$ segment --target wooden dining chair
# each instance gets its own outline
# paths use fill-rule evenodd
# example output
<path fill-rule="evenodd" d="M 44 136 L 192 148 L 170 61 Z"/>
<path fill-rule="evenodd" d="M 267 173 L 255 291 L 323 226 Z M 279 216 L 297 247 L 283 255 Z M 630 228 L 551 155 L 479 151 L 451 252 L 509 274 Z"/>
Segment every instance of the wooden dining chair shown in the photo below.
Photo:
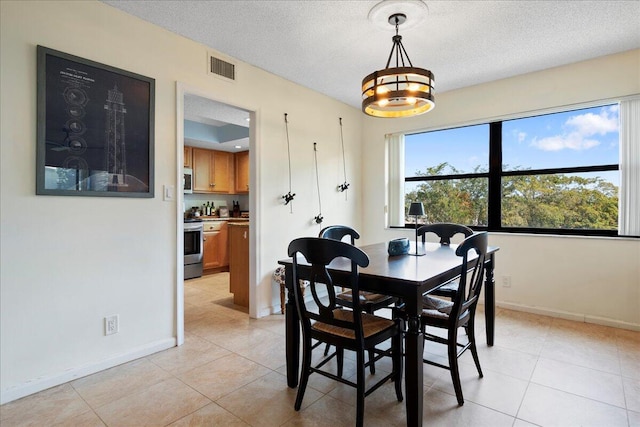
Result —
<path fill-rule="evenodd" d="M 449 246 L 453 237 L 459 234 L 464 238 L 471 236 L 473 234 L 473 230 L 465 225 L 450 223 L 436 223 L 420 226 L 416 232 L 418 237 L 422 237 L 422 243 L 425 243 L 427 233 L 434 233 L 440 240 L 440 244 L 443 245 Z M 435 290 L 432 294 L 435 295 L 447 297 L 453 299 L 458 289 L 458 280 L 454 279 Z"/>
<path fill-rule="evenodd" d="M 366 291 L 360 291 L 359 296 L 361 308 L 367 313 L 372 314 L 378 309 L 388 307 L 396 301 L 394 297 L 382 294 L 378 294 Z M 351 244 L 355 246 L 355 240 L 360 238 L 359 233 L 351 227 L 340 225 L 332 225 L 322 229 L 319 234 L 320 238 L 332 239 L 341 241 L 349 235 Z M 336 297 L 338 304 L 345 307 L 353 308 L 352 293 L 349 291 L 339 293 Z"/>
<path fill-rule="evenodd" d="M 309 377 L 313 372 L 356 388 L 357 395 L 356 408 L 356 426 L 362 426 L 364 417 L 364 398 L 388 380 L 394 380 L 397 400 L 402 402 L 402 332 L 400 319 L 390 320 L 363 312 L 359 298 L 358 267 L 366 267 L 369 263 L 369 258 L 363 251 L 348 243 L 330 239 L 305 237 L 293 240 L 288 247 L 288 255 L 293 259 L 293 283 L 297 283 L 303 269 L 315 304 L 307 304 L 299 287 L 294 286 L 294 297 L 298 313 L 302 326 L 303 359 L 300 382 L 294 407 L 296 411 L 300 409 Z M 392 357 L 392 372 L 386 375 L 368 388 L 365 387 L 365 371 L 367 366 L 374 361 L 365 362 L 365 352 L 375 352 L 375 361 L 384 357 Z M 334 288 L 337 282 L 350 286 L 353 297 L 353 310 L 345 310 L 337 305 Z M 354 351 L 356 355 L 356 382 L 343 378 L 343 366 L 344 350 Z M 342 273 L 337 280 L 327 266 L 337 257 L 344 257 L 350 261 L 350 271 Z M 312 366 L 312 351 L 323 343 L 335 346 L 336 351 Z M 337 374 L 321 368 L 335 356 L 337 363 Z M 384 350 L 376 347 L 388 340 L 392 341 L 390 347 Z M 318 298 L 325 290 L 328 296 L 327 300 Z M 307 261 L 300 264 L 299 255 Z M 312 340 L 318 341 L 312 345 Z"/>
<path fill-rule="evenodd" d="M 447 345 L 448 366 L 429 359 L 423 358 L 425 363 L 450 370 L 452 380 L 458 404 L 462 407 L 464 400 L 460 380 L 458 365 L 458 358 L 469 348 L 481 379 L 483 376 L 477 352 L 474 329 L 476 309 L 483 281 L 485 261 L 487 250 L 487 232 L 480 232 L 466 238 L 456 249 L 456 255 L 462 257 L 462 262 L 458 289 L 452 301 L 448 301 L 428 295 L 423 296 L 423 310 L 421 316 L 421 327 L 425 340 Z M 446 338 L 427 332 L 429 327 L 439 328 L 447 331 Z M 461 327 L 465 328 L 467 338 L 459 342 L 458 333 Z M 472 256 L 477 254 L 477 260 Z"/>
<path fill-rule="evenodd" d="M 397 298 L 391 296 L 365 291 L 359 291 L 359 297 L 360 307 L 367 313 L 372 314 L 376 311 L 382 308 L 387 308 L 397 302 Z M 355 240 L 360 238 L 359 233 L 354 229 L 350 227 L 342 225 L 332 225 L 324 228 L 320 231 L 319 236 L 321 238 L 331 239 L 341 241 L 348 236 L 352 245 L 355 245 Z M 352 292 L 343 288 L 343 291 L 336 295 L 336 303 L 340 306 L 351 308 L 353 309 Z M 375 374 L 375 363 L 371 363 L 369 367 L 372 374 Z M 325 350 L 325 355 L 328 354 L 329 345 Z"/>

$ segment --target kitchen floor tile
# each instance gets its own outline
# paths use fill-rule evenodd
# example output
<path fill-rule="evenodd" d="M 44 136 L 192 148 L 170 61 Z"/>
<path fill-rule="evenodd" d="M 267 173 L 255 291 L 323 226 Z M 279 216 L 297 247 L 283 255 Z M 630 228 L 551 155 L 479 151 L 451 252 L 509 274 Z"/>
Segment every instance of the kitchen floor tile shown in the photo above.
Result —
<path fill-rule="evenodd" d="M 253 426 L 265 427 L 280 426 L 296 414 L 294 407 L 297 389 L 288 388 L 285 376 L 273 372 L 252 382 L 217 400 L 217 404 L 244 421 Z M 302 404 L 302 410 L 323 396 L 323 394 L 307 386 Z"/>
<path fill-rule="evenodd" d="M 98 407 L 94 410 L 108 426 L 127 426 L 156 425 L 163 426 L 175 421 L 211 403 L 207 398 L 175 378 L 171 378 L 153 385 L 139 392 L 121 398 L 103 406 Z"/>
<path fill-rule="evenodd" d="M 212 426 L 237 427 L 247 427 L 248 425 L 240 419 L 219 406 L 215 403 L 212 403 L 192 413 L 169 425 L 171 427 L 189 427 Z"/>
<path fill-rule="evenodd" d="M 228 272 L 185 281 L 185 344 L 4 404 L 0 408 L 0 426 L 80 426 L 84 427 L 142 425 L 182 427 L 187 426 L 352 426 L 355 421 L 355 390 L 321 375 L 311 375 L 301 410 L 297 412 L 293 407 L 297 389 L 287 387 L 285 360 L 285 316 L 276 314 L 260 319 L 250 319 L 245 309 L 233 305 Z M 640 426 L 640 332 L 619 329 L 497 308 L 495 347 L 486 347 L 484 306 L 478 305 L 476 330 L 479 357 L 485 376 L 480 380 L 469 352 L 459 359 L 465 404 L 458 407 L 448 370 L 424 364 L 424 394 L 423 409 L 424 424 L 432 426 L 503 426 L 522 427 L 545 426 Z M 365 399 L 365 426 L 406 426 L 405 402 L 397 402 L 393 383 L 388 382 Z M 345 355 L 344 377 L 353 378 L 356 371 L 355 353 L 347 351 Z M 446 363 L 446 348 L 426 342 L 425 356 L 438 357 Z M 369 383 L 390 369 L 388 361 L 379 361 L 376 376 L 366 375 Z M 334 358 L 325 366 L 336 373 L 336 362 Z M 320 360 L 323 351 L 317 349 L 313 362 Z"/>
<path fill-rule="evenodd" d="M 271 372 L 269 369 L 234 353 L 225 356 L 181 374 L 178 376 L 182 381 L 214 401 L 225 395 L 230 393 L 243 386 Z"/>
<path fill-rule="evenodd" d="M 531 382 L 552 388 L 620 407 L 625 409 L 625 395 L 621 376 L 548 359 L 540 358 L 532 375 Z"/>
<path fill-rule="evenodd" d="M 102 371 L 74 381 L 70 383 L 80 396 L 90 405 L 95 408 L 119 399 L 123 397 L 143 390 L 155 384 L 171 377 L 169 373 L 149 361 L 145 357 L 137 360 Z"/>
<path fill-rule="evenodd" d="M 0 407 L 0 423 L 3 427 L 16 426 L 28 426 L 51 425 L 67 422 L 92 410 L 89 406 L 73 388 L 67 383 L 6 404 Z"/>
<path fill-rule="evenodd" d="M 624 409 L 540 385 L 531 383 L 528 388 L 521 407 L 517 414 L 517 418 L 542 426 L 563 426 L 567 427 L 578 426 L 608 427 L 627 426 L 627 413 Z"/>

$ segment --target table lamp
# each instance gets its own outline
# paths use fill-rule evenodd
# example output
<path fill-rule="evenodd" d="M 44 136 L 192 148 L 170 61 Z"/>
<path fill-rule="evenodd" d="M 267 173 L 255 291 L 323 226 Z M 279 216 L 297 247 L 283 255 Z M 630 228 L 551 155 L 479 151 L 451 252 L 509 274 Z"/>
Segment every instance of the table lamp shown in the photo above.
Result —
<path fill-rule="evenodd" d="M 425 255 L 425 253 L 420 253 L 418 250 L 418 232 L 417 234 L 418 226 L 418 216 L 423 216 L 425 212 L 424 213 L 424 208 L 422 202 L 412 202 L 409 208 L 408 215 L 415 217 L 415 230 L 416 228 L 415 237 L 415 243 L 416 241 L 415 249 L 415 253 L 409 253 L 409 255 L 420 256 Z"/>

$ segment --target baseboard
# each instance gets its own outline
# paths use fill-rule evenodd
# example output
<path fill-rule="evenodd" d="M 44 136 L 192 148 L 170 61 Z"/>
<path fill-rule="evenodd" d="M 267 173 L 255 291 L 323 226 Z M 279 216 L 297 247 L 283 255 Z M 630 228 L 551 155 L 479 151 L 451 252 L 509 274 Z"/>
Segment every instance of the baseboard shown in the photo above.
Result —
<path fill-rule="evenodd" d="M 496 306 L 512 310 L 537 314 L 574 321 L 594 324 L 635 331 L 640 331 L 640 324 L 635 324 L 613 319 L 576 313 L 568 312 L 546 308 L 534 307 L 519 304 L 497 301 Z"/>
<path fill-rule="evenodd" d="M 129 352 L 111 357 L 94 363 L 89 363 L 79 367 L 70 369 L 58 374 L 42 377 L 27 381 L 26 383 L 0 391 L 0 404 L 4 404 L 58 385 L 125 363 L 176 346 L 176 338 L 169 338 L 158 341 L 136 348 Z"/>

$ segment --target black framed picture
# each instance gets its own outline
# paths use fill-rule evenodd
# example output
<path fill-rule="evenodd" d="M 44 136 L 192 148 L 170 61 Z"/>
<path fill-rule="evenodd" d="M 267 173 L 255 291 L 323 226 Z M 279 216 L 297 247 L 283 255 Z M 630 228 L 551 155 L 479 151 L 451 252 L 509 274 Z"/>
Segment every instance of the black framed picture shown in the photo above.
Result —
<path fill-rule="evenodd" d="M 139 197 L 154 198 L 154 103 L 155 80 L 147 77 L 44 47 L 37 46 L 37 128 L 36 195 L 49 195 Z"/>

